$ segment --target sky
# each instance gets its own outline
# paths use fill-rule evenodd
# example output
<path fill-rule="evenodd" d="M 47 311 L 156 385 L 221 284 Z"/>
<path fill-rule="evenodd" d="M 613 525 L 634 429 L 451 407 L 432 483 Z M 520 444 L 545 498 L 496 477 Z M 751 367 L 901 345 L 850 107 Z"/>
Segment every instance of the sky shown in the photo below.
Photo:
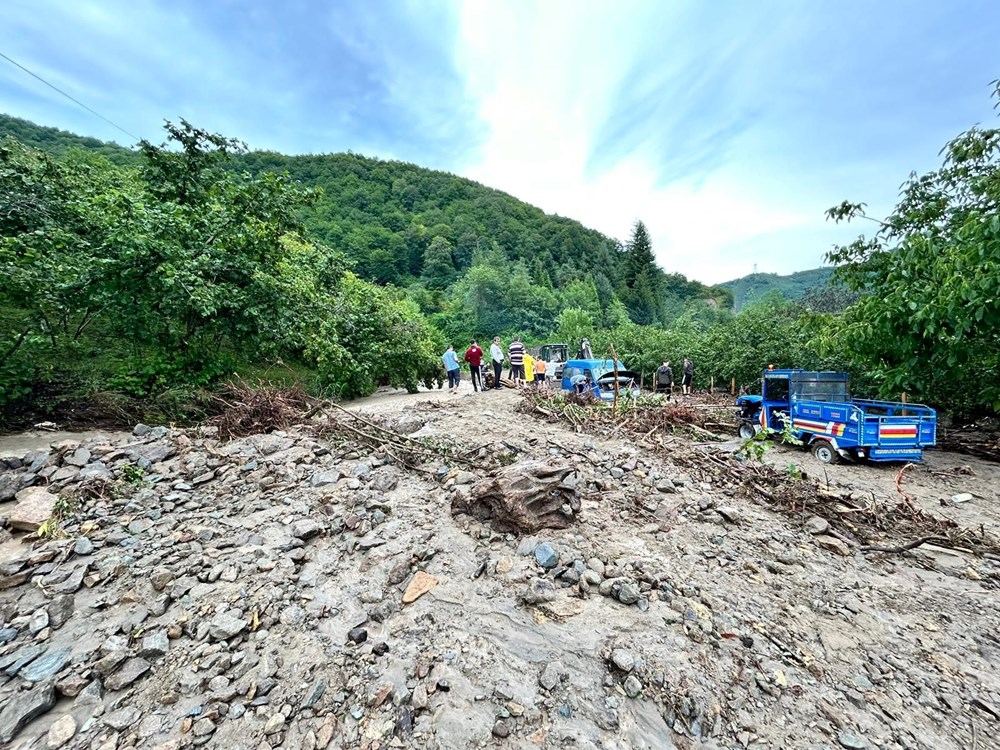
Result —
<path fill-rule="evenodd" d="M 935 168 L 942 145 L 973 124 L 996 125 L 990 82 L 1000 77 L 1000 4 L 992 0 L 959 0 L 943 3 L 776 0 L 606 0 L 504 0 L 453 2 L 438 0 L 211 0 L 4 0 L 0 51 L 108 119 L 111 125 L 0 58 L 0 111 L 64 130 L 130 145 L 139 137 L 161 142 L 163 121 L 180 119 L 246 141 L 250 147 L 293 153 L 353 152 L 444 170 L 473 179 L 626 241 L 637 218 L 647 224 L 659 265 L 709 284 L 759 271 L 785 274 L 820 266 L 831 247 L 869 230 L 864 224 L 836 225 L 825 220 L 824 210 L 846 199 L 866 202 L 872 216 L 886 216 L 908 174 Z"/>

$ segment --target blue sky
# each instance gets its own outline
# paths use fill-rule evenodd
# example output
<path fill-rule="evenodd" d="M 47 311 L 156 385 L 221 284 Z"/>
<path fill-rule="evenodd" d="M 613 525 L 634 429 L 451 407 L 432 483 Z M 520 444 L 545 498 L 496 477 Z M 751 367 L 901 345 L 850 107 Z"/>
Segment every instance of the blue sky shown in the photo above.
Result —
<path fill-rule="evenodd" d="M 706 282 L 719 282 L 757 270 L 784 273 L 819 266 L 833 243 L 851 239 L 867 227 L 827 224 L 823 211 L 844 199 L 866 201 L 877 216 L 891 209 L 900 184 L 910 172 L 932 169 L 946 140 L 974 123 L 995 124 L 989 84 L 1000 75 L 1000 3 L 978 0 L 949 3 L 764 1 L 760 2 L 496 0 L 489 2 L 390 1 L 138 0 L 5 0 L 0 50 L 140 138 L 160 141 L 162 120 L 183 118 L 259 147 L 294 153 L 352 152 L 404 160 L 461 174 L 625 240 L 636 217 L 648 224 L 660 265 Z M 0 111 L 86 135 L 129 143 L 130 138 L 0 59 Z"/>

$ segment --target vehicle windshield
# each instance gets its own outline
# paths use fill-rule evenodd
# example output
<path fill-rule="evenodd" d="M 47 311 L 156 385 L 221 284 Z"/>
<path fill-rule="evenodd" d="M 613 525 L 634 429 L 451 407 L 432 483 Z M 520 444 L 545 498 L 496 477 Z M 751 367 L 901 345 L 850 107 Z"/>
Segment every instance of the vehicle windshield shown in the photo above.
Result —
<path fill-rule="evenodd" d="M 614 375 L 614 367 L 610 366 L 596 366 L 593 370 L 593 375 L 596 380 L 607 375 Z M 620 361 L 617 368 L 620 374 L 630 373 Z"/>
<path fill-rule="evenodd" d="M 814 379 L 796 379 L 793 383 L 793 392 L 796 397 L 805 400 L 828 402 L 846 402 L 850 400 L 849 382 L 845 379 L 820 378 Z"/>

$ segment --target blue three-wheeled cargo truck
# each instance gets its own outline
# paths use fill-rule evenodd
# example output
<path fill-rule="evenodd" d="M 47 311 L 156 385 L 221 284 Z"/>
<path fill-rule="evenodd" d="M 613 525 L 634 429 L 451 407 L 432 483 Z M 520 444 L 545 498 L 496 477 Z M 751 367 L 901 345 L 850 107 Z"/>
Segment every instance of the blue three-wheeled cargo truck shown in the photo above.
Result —
<path fill-rule="evenodd" d="M 784 433 L 786 429 L 810 448 L 817 459 L 824 463 L 836 463 L 840 457 L 878 461 L 921 461 L 924 447 L 934 445 L 936 438 L 936 412 L 927 406 L 909 403 L 851 399 L 848 373 L 816 372 L 797 369 L 769 369 L 763 372 L 761 395 L 743 395 L 738 398 L 740 436 L 747 440 L 762 431 L 772 434 Z"/>

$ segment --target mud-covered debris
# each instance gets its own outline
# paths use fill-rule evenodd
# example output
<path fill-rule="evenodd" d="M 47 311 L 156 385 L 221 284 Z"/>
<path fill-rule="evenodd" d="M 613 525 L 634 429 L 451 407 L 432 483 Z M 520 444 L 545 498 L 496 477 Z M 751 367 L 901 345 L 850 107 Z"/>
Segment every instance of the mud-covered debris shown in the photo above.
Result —
<path fill-rule="evenodd" d="M 523 534 L 536 532 L 542 529 L 563 529 L 572 524 L 582 505 L 576 489 L 578 478 L 572 466 L 527 459 L 493 471 L 489 481 L 482 483 L 468 496 L 456 494 L 452 500 L 452 515 L 467 514 L 483 522 L 488 522 L 496 531 Z"/>

